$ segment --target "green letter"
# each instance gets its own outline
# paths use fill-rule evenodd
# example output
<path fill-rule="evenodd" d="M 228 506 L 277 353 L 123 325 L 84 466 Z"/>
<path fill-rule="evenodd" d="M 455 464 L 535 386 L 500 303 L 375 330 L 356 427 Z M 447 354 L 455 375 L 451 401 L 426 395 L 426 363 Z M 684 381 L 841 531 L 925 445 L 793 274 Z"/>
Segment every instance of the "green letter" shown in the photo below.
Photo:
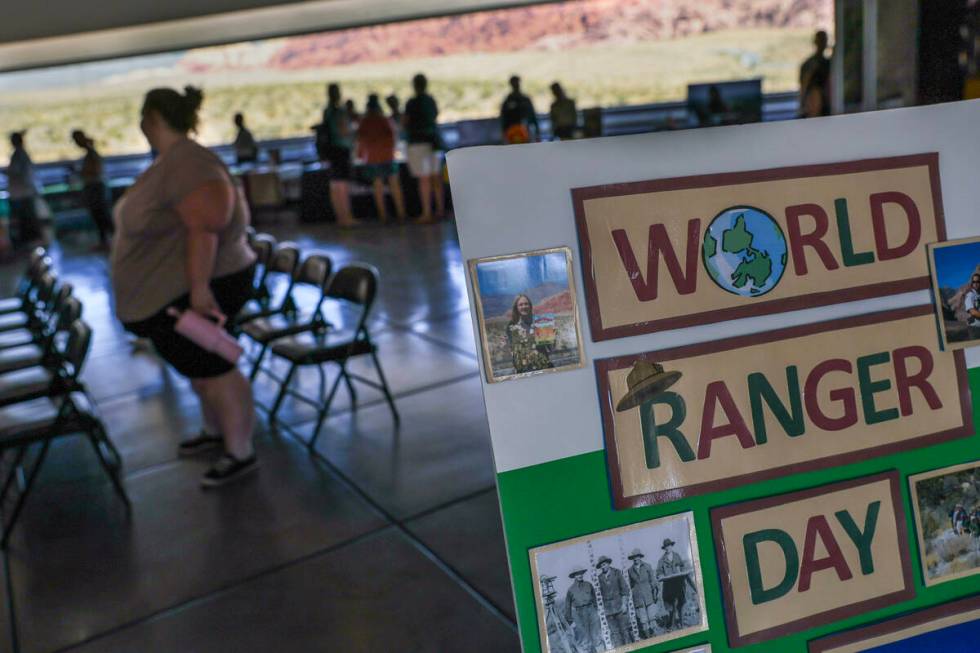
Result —
<path fill-rule="evenodd" d="M 792 438 L 803 434 L 805 429 L 804 418 L 797 366 L 791 366 L 786 369 L 788 392 L 790 407 L 789 412 L 765 376 L 758 372 L 748 375 L 748 389 L 755 435 L 757 444 L 767 443 L 767 435 L 762 404 L 764 400 L 786 433 Z"/>
<path fill-rule="evenodd" d="M 871 548 L 876 528 L 881 502 L 875 501 L 868 505 L 863 534 L 856 524 L 848 511 L 844 510 L 834 513 L 838 520 L 858 550 L 860 557 L 861 570 L 863 575 L 868 575 L 874 572 L 874 563 Z"/>
<path fill-rule="evenodd" d="M 648 469 L 654 469 L 660 466 L 660 460 L 657 440 L 658 436 L 666 437 L 673 445 L 680 459 L 686 463 L 695 460 L 695 455 L 690 445 L 678 427 L 682 425 L 686 417 L 686 405 L 683 399 L 679 394 L 670 391 L 659 394 L 654 398 L 642 404 L 640 408 L 642 432 L 646 462 Z M 665 404 L 670 406 L 672 412 L 671 417 L 664 425 L 658 425 L 655 418 L 654 407 L 658 404 Z"/>
<path fill-rule="evenodd" d="M 836 215 L 842 254 L 842 259 L 845 266 L 857 266 L 875 262 L 875 258 L 873 252 L 869 251 L 858 253 L 854 252 L 853 244 L 846 199 L 840 198 L 835 200 Z"/>
<path fill-rule="evenodd" d="M 889 390 L 892 384 L 889 380 L 872 381 L 870 377 L 870 366 L 890 362 L 890 355 L 887 351 L 881 353 L 860 357 L 856 361 L 862 405 L 866 424 L 874 424 L 899 418 L 899 412 L 897 408 L 893 408 L 881 411 L 876 410 L 874 394 Z"/>
<path fill-rule="evenodd" d="M 794 586 L 798 577 L 799 561 L 798 553 L 792 538 L 788 533 L 777 529 L 768 529 L 747 534 L 743 538 L 743 544 L 753 606 L 780 598 L 788 593 Z M 785 565 L 785 571 L 783 579 L 778 585 L 770 589 L 764 589 L 758 549 L 758 545 L 765 541 L 769 541 L 779 545 L 783 553 Z"/>

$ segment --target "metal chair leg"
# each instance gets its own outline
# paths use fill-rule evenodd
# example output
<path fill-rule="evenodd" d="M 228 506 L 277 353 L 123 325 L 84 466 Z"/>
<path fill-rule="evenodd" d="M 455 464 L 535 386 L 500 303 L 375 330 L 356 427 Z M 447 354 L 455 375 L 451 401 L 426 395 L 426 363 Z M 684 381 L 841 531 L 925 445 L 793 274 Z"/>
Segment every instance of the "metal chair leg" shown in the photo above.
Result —
<path fill-rule="evenodd" d="M 267 343 L 262 343 L 259 353 L 254 362 L 253 367 L 249 376 L 249 381 L 254 381 L 260 369 L 262 360 L 268 348 L 269 344 Z"/>
<path fill-rule="evenodd" d="M 323 423 L 339 387 L 342 378 L 346 378 L 346 371 L 342 365 L 337 377 L 332 386 L 329 395 L 325 398 L 324 403 L 318 411 L 317 422 L 312 435 L 308 444 L 310 450 L 314 449 L 316 441 L 319 436 Z"/>
<path fill-rule="evenodd" d="M 45 439 L 42 448 L 37 460 L 28 476 L 25 486 L 19 497 L 9 520 L 5 521 L 3 527 L 3 536 L 0 540 L 0 548 L 6 548 L 13 528 L 24 506 L 27 497 L 30 492 L 37 477 L 39 471 L 45 459 L 51 443 L 51 439 Z"/>
<path fill-rule="evenodd" d="M 351 398 L 352 409 L 356 409 L 357 405 L 357 394 L 353 383 L 350 377 L 347 373 L 345 365 L 342 365 L 341 372 Z"/>
<path fill-rule="evenodd" d="M 276 420 L 278 411 L 283 401 L 288 390 L 288 388 L 297 369 L 297 365 L 293 363 L 290 368 L 280 387 L 279 392 L 269 413 L 269 422 L 273 424 Z"/>
<path fill-rule="evenodd" d="M 114 467 L 104 456 L 101 449 L 101 443 L 108 439 L 104 432 L 98 427 L 94 430 L 86 433 L 99 461 L 112 483 L 117 494 L 123 502 L 127 510 L 130 511 L 132 507 L 127 493 L 122 485 L 119 472 L 119 467 Z"/>
<path fill-rule="evenodd" d="M 17 474 L 17 470 L 20 468 L 26 453 L 28 447 L 25 445 L 18 448 L 16 456 L 12 465 L 4 481 L 4 483 L 0 492 L 0 506 L 6 501 L 7 494 L 15 479 Z"/>
<path fill-rule="evenodd" d="M 378 358 L 375 352 L 371 351 L 371 356 L 379 378 L 381 382 L 381 388 L 392 413 L 395 424 L 400 426 L 400 416 L 395 405 L 394 400 L 385 376 L 383 372 Z"/>

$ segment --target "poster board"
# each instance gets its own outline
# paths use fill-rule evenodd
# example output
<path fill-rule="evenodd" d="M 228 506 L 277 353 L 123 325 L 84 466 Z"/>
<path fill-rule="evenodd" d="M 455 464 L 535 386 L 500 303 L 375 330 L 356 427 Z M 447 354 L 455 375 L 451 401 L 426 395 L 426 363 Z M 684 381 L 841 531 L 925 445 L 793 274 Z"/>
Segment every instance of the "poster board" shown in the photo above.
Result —
<path fill-rule="evenodd" d="M 632 507 L 615 507 L 605 444 L 596 362 L 741 338 L 756 338 L 776 331 L 881 313 L 917 311 L 931 302 L 923 241 L 908 255 L 921 257 L 914 274 L 877 278 L 877 262 L 851 268 L 849 276 L 875 278 L 888 292 L 849 295 L 837 301 L 809 303 L 795 299 L 777 312 L 742 311 L 719 320 L 689 320 L 640 332 L 598 337 L 585 313 L 594 310 L 583 279 L 596 271 L 585 265 L 573 189 L 864 161 L 924 156 L 934 161 L 939 186 L 928 175 L 928 194 L 938 187 L 945 239 L 980 236 L 974 197 L 980 150 L 972 131 L 980 113 L 979 101 L 820 119 L 537 145 L 475 148 L 450 152 L 448 162 L 463 260 L 470 260 L 566 246 L 572 251 L 585 365 L 568 371 L 483 385 L 521 641 L 525 653 L 549 650 L 540 633 L 538 592 L 532 580 L 530 550 L 689 511 L 693 514 L 703 580 L 707 631 L 635 650 L 663 651 L 709 644 L 714 652 L 743 649 L 733 632 L 719 574 L 719 553 L 711 520 L 712 510 L 895 471 L 901 482 L 900 514 L 911 559 L 912 593 L 861 614 L 837 614 L 833 620 L 775 636 L 763 644 L 788 653 L 805 653 L 811 640 L 979 592 L 973 576 L 926 588 L 921 571 L 908 489 L 908 476 L 979 459 L 980 443 L 974 425 L 980 394 L 980 350 L 962 349 L 969 421 L 956 438 L 889 449 L 872 456 L 714 489 L 703 493 L 667 496 L 665 501 Z M 854 237 L 849 254 L 858 257 L 874 248 L 874 233 Z M 852 224 L 871 213 L 849 207 Z M 930 347 L 939 352 L 939 335 L 932 323 Z M 613 564 L 622 570 L 628 566 L 626 551 Z M 480 322 L 474 314 L 474 337 L 480 342 Z M 960 402 L 959 393 L 943 391 L 950 402 Z M 473 286 L 466 284 L 474 307 Z M 684 238 L 683 228 L 670 236 Z M 884 380 L 872 374 L 872 385 Z M 826 530 L 814 529 L 817 540 Z"/>

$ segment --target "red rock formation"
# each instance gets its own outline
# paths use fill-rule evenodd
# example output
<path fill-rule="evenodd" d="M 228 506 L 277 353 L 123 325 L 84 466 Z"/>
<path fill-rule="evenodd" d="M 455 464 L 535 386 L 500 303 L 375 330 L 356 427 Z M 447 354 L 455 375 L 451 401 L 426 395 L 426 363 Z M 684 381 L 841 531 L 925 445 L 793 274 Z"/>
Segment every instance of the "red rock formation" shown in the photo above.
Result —
<path fill-rule="evenodd" d="M 549 47 L 558 42 L 564 47 L 611 41 L 659 40 L 735 27 L 830 27 L 833 22 L 833 0 L 575 0 L 566 2 L 492 11 L 329 32 L 285 39 L 281 47 L 271 53 L 262 67 L 285 70 L 298 70 L 318 67 L 428 57 L 465 52 L 502 52 Z M 220 59 L 195 57 L 191 52 L 183 64 L 198 72 L 223 68 Z M 254 59 L 247 66 L 256 67 Z"/>

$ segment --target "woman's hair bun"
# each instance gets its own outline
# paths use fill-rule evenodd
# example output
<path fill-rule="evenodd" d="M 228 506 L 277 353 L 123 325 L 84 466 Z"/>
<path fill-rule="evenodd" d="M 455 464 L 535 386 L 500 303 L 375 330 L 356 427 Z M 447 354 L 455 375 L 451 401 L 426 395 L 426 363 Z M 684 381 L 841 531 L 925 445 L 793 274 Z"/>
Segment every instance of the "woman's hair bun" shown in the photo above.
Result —
<path fill-rule="evenodd" d="M 203 102 L 204 95 L 202 89 L 189 85 L 184 87 L 184 96 L 188 106 L 188 109 L 195 112 L 200 108 Z"/>

